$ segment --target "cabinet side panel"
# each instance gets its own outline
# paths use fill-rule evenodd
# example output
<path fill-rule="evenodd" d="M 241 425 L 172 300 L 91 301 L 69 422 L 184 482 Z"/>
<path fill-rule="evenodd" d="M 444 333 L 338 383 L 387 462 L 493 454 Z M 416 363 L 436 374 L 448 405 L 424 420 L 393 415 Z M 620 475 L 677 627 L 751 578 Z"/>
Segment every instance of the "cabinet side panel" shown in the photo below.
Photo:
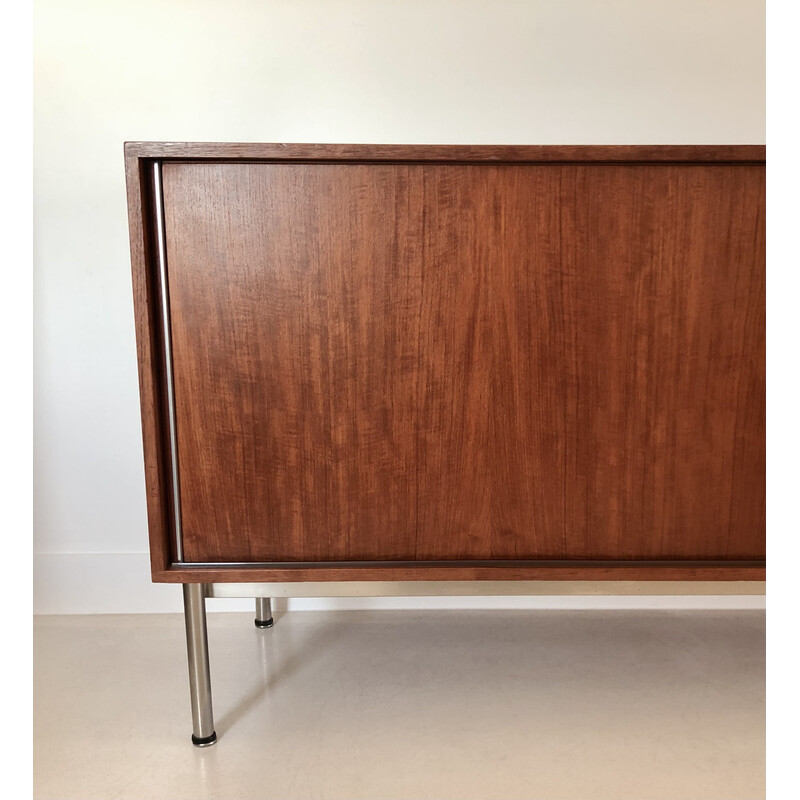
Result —
<path fill-rule="evenodd" d="M 155 314 L 158 307 L 158 294 L 150 261 L 153 245 L 151 194 L 152 187 L 144 170 L 145 161 L 127 155 L 125 161 L 134 307 L 141 410 L 146 498 L 147 504 L 151 566 L 154 575 L 163 572 L 172 561 L 169 542 L 170 533 L 168 499 L 169 488 L 166 479 L 161 390 L 162 368 L 159 352 L 160 333 Z"/>

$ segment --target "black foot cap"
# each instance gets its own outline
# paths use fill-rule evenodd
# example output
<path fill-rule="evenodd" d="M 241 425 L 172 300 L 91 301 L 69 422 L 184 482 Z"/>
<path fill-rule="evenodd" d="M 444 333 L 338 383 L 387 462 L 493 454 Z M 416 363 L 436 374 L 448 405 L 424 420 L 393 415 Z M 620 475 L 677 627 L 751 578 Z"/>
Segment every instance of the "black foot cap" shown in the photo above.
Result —
<path fill-rule="evenodd" d="M 198 737 L 194 735 L 191 736 L 192 742 L 194 746 L 200 747 L 204 747 L 209 746 L 213 744 L 217 741 L 217 737 L 216 732 L 212 732 L 211 736 L 205 737 Z"/>
<path fill-rule="evenodd" d="M 263 620 L 255 619 L 254 621 L 256 627 L 261 629 L 273 627 L 274 623 L 273 617 L 271 618 L 267 620 Z"/>

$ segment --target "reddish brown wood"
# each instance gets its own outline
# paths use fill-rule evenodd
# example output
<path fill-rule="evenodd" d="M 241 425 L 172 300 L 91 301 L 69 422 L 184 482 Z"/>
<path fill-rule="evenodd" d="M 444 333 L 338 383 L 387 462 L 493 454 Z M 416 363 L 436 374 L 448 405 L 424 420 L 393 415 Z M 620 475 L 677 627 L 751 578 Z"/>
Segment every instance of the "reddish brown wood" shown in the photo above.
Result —
<path fill-rule="evenodd" d="M 163 367 L 159 353 L 160 331 L 156 316 L 158 305 L 158 294 L 152 260 L 152 190 L 148 177 L 144 172 L 144 162 L 133 156 L 127 154 L 125 159 L 130 241 L 142 426 L 151 567 L 154 576 L 166 570 L 172 560 L 170 541 L 171 532 L 168 516 L 169 511 L 165 440 L 163 436 Z"/>
<path fill-rule="evenodd" d="M 489 247 L 499 274 L 494 285 L 502 340 L 497 343 L 492 402 L 494 413 L 492 474 L 503 476 L 495 483 L 496 535 L 508 538 L 508 547 L 495 546 L 502 555 L 597 558 L 762 558 L 764 554 L 764 171 L 756 166 L 715 167 L 674 165 L 670 166 L 565 166 L 558 169 L 517 168 L 496 199 L 503 232 Z"/>
<path fill-rule="evenodd" d="M 230 580 L 762 579 L 764 548 L 764 314 L 763 169 L 763 148 L 594 148 L 217 145 L 130 143 L 126 148 L 153 578 L 162 581 Z M 329 162 L 309 164 L 165 163 L 164 169 L 186 558 L 200 561 L 297 561 L 297 566 L 171 567 L 160 349 L 145 167 L 150 157 Z"/>
<path fill-rule="evenodd" d="M 690 562 L 686 563 L 598 562 L 571 562 L 527 564 L 493 562 L 493 566 L 420 564 L 397 566 L 393 564 L 375 565 L 304 565 L 275 567 L 253 566 L 224 566 L 211 568 L 202 566 L 180 565 L 154 575 L 154 580 L 173 583 L 194 582 L 282 582 L 307 581 L 368 581 L 511 580 L 584 581 L 684 581 L 688 580 L 723 581 L 765 581 L 766 571 L 762 562 Z"/>
<path fill-rule="evenodd" d="M 498 559 L 750 559 L 763 557 L 763 320 L 763 169 L 749 166 L 532 166 L 176 164 L 164 165 L 164 177 L 185 555 L 191 561 L 320 561 Z"/>
<path fill-rule="evenodd" d="M 298 160 L 323 161 L 385 161 L 389 162 L 408 161 L 461 162 L 472 163 L 621 162 L 673 162 L 708 163 L 765 162 L 765 149 L 763 145 L 589 145 L 402 145 L 348 144 L 141 142 L 129 142 L 125 144 L 126 154 L 133 157 L 162 159 L 265 160 L 291 161 Z"/>

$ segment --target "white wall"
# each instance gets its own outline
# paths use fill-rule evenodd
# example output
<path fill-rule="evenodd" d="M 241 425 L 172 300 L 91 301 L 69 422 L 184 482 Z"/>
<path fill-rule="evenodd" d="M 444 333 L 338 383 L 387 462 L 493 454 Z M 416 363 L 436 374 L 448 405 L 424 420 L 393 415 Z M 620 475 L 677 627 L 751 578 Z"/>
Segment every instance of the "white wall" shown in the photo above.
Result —
<path fill-rule="evenodd" d="M 762 0 L 567 0 L 516 2 L 329 0 L 40 0 L 35 5 L 35 425 L 34 490 L 35 611 L 46 613 L 177 610 L 178 589 L 149 584 L 145 506 L 122 151 L 124 140 L 585 144 L 624 143 L 764 143 L 764 6 Z"/>

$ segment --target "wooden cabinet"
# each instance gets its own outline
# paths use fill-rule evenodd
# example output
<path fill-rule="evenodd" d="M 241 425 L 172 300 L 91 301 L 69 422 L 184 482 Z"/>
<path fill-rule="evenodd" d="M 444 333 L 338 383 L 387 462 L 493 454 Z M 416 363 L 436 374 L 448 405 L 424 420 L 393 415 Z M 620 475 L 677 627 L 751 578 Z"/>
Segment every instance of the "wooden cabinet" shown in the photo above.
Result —
<path fill-rule="evenodd" d="M 129 144 L 127 154 L 154 579 L 158 580 L 454 578 L 671 576 L 740 577 L 759 574 L 764 553 L 764 155 L 761 147 L 678 148 L 410 147 Z M 165 369 L 171 369 L 175 407 L 169 408 Z"/>
<path fill-rule="evenodd" d="M 153 580 L 187 583 L 341 581 L 636 579 L 762 579 L 765 553 L 764 147 L 439 147 L 129 143 L 126 152 Z"/>

